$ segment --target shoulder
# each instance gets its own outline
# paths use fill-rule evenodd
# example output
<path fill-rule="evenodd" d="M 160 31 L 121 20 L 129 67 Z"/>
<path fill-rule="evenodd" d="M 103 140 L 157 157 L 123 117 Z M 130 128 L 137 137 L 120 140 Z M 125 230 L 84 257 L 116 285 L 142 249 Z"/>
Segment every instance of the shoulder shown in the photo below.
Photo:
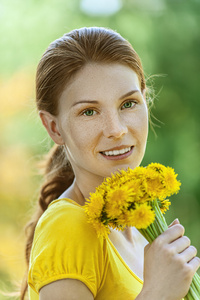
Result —
<path fill-rule="evenodd" d="M 67 222 L 72 221 L 73 221 L 74 217 L 83 219 L 84 217 L 84 211 L 82 207 L 74 202 L 67 199 L 59 199 L 54 201 L 48 206 L 48 207 L 46 211 L 44 212 L 37 225 L 37 229 L 41 229 L 44 226 L 50 226 L 54 224 L 52 223 L 56 223 L 57 225 L 63 221 Z"/>
<path fill-rule="evenodd" d="M 84 235 L 84 240 L 91 239 L 93 240 L 96 239 L 96 232 L 92 226 L 92 225 L 88 223 L 86 215 L 83 208 L 79 205 L 77 205 L 69 200 L 62 199 L 53 201 L 46 211 L 44 213 L 40 219 L 37 225 L 35 233 L 35 243 L 38 238 L 43 236 L 44 239 L 48 240 L 49 238 L 53 238 L 57 239 L 62 236 L 66 238 L 68 237 L 72 238 L 73 236 L 77 238 L 78 236 L 81 240 Z"/>
<path fill-rule="evenodd" d="M 106 242 L 104 238 L 98 238 L 97 234 L 92 225 L 87 222 L 87 218 L 83 208 L 68 201 L 62 200 L 54 201 L 40 219 L 36 228 L 31 254 L 29 272 L 29 284 L 36 292 L 45 285 L 60 279 L 68 278 L 82 280 L 92 292 L 95 295 L 105 275 L 104 271 L 108 262 L 108 258 Z"/>

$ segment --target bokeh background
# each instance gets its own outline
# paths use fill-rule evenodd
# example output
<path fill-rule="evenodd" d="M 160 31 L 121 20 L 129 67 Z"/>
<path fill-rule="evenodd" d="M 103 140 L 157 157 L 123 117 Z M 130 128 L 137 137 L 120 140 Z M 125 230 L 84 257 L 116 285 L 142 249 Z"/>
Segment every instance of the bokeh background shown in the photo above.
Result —
<path fill-rule="evenodd" d="M 0 5 L 0 137 L 0 288 L 10 288 L 11 282 L 20 280 L 23 276 L 25 266 L 24 261 L 24 246 L 25 236 L 23 228 L 29 219 L 36 201 L 41 177 L 37 173 L 37 164 L 42 154 L 46 153 L 50 146 L 49 140 L 38 118 L 34 104 L 34 81 L 36 66 L 42 54 L 50 42 L 72 29 L 85 26 L 105 26 L 116 30 L 129 40 L 141 57 L 147 77 L 155 75 L 149 82 L 154 85 L 155 93 L 155 104 L 153 110 L 156 135 L 150 130 L 146 154 L 143 163 L 158 162 L 173 167 L 178 174 L 182 184 L 180 193 L 171 199 L 173 203 L 166 217 L 169 223 L 177 216 L 186 229 L 186 233 L 200 253 L 200 107 L 199 91 L 200 87 L 200 0 L 194 0 L 90 0 L 1 0 Z M 6 297 L 0 295 L 0 300 Z"/>

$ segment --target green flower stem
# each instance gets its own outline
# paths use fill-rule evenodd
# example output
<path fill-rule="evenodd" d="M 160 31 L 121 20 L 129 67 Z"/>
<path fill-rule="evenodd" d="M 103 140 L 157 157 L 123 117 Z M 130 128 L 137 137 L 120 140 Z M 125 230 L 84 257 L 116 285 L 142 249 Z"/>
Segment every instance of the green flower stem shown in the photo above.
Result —
<path fill-rule="evenodd" d="M 168 228 L 165 218 L 160 209 L 157 200 L 155 200 L 151 203 L 152 207 L 152 208 L 155 212 L 155 219 L 153 223 L 145 229 L 139 229 L 139 231 L 145 238 L 149 243 L 151 243 L 162 233 Z M 187 295 L 184 298 L 184 300 L 200 300 L 200 276 L 196 273 L 195 273 Z"/>
<path fill-rule="evenodd" d="M 192 281 L 190 288 L 192 288 L 193 292 L 196 296 L 195 300 L 196 299 L 200 299 L 199 294 L 199 286 L 200 288 L 199 280 L 199 276 L 196 272 L 195 274 Z"/>
<path fill-rule="evenodd" d="M 199 300 L 199 298 L 198 291 L 195 291 L 194 287 L 193 289 L 193 284 L 191 284 L 190 288 L 187 295 L 184 297 L 184 300 Z"/>
<path fill-rule="evenodd" d="M 194 278 L 195 276 L 195 281 L 197 285 L 200 285 L 200 277 L 197 272 L 196 274 L 195 272 Z"/>

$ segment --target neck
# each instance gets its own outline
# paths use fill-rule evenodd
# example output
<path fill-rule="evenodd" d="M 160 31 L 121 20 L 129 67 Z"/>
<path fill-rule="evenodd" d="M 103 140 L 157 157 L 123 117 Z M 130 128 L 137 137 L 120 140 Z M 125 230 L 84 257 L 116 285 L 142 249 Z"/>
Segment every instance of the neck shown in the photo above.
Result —
<path fill-rule="evenodd" d="M 94 180 L 87 180 L 89 179 L 85 176 L 84 180 L 81 180 L 75 176 L 74 182 L 72 184 L 64 193 L 61 197 L 67 197 L 75 201 L 79 204 L 83 206 L 85 204 L 86 198 L 87 200 L 90 196 L 90 192 L 91 193 L 95 192 L 96 187 L 100 185 L 102 183 L 103 179 L 102 177 L 96 178 L 97 179 L 94 183 Z"/>
<path fill-rule="evenodd" d="M 75 183 L 74 188 L 75 186 L 76 190 L 79 190 L 83 197 L 86 199 L 90 197 L 90 193 L 94 193 L 96 188 L 103 182 L 104 178 L 105 177 L 92 173 L 91 173 L 86 170 L 83 170 L 82 168 L 81 172 L 75 168 L 74 169 L 75 179 Z"/>
<path fill-rule="evenodd" d="M 125 227 L 127 228 L 123 231 L 122 232 L 122 233 L 126 239 L 127 240 L 132 244 L 134 244 L 133 233 L 132 232 L 132 228 L 130 227 Z"/>

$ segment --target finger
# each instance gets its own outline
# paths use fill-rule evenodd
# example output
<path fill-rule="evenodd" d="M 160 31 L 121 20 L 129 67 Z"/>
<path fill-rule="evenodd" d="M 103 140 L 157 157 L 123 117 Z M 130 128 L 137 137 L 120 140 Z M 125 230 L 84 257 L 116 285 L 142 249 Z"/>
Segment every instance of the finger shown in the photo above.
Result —
<path fill-rule="evenodd" d="M 179 220 L 178 219 L 178 218 L 174 220 L 168 227 L 169 228 L 176 224 L 180 224 Z"/>
<path fill-rule="evenodd" d="M 200 258 L 199 257 L 195 257 L 187 264 L 190 265 L 194 272 L 194 275 L 195 273 L 198 269 L 200 266 Z"/>
<path fill-rule="evenodd" d="M 173 226 L 169 228 L 156 239 L 158 239 L 162 242 L 167 243 L 171 243 L 177 239 L 183 236 L 184 234 L 185 229 L 184 228 L 181 224 L 177 224 L 173 225 Z"/>
<path fill-rule="evenodd" d="M 197 249 L 193 246 L 190 246 L 187 248 L 181 253 L 179 255 L 184 261 L 189 263 L 194 257 L 195 259 L 195 257 L 197 253 Z"/>
<path fill-rule="evenodd" d="M 183 236 L 170 243 L 169 247 L 170 246 L 171 247 L 171 251 L 174 253 L 180 253 L 184 251 L 185 249 L 189 247 L 191 243 L 190 239 L 186 236 Z"/>

